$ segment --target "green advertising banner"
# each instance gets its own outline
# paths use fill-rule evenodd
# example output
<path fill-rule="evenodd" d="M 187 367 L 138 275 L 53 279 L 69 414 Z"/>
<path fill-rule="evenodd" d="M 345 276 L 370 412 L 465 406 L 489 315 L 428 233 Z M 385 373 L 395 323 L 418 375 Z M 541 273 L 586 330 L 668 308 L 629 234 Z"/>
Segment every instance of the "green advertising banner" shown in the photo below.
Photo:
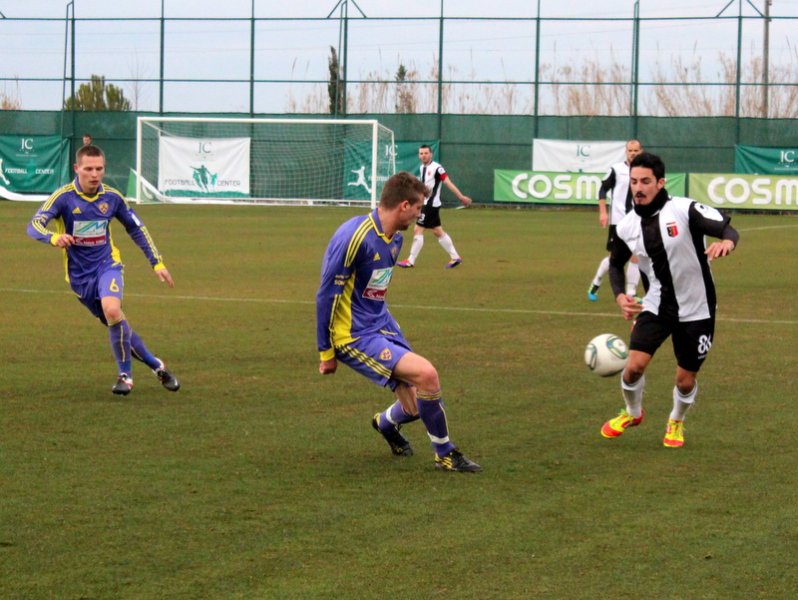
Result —
<path fill-rule="evenodd" d="M 343 199 L 368 201 L 371 197 L 372 183 L 372 146 L 371 142 L 363 140 L 352 141 L 344 140 L 344 188 L 342 193 Z"/>
<path fill-rule="evenodd" d="M 69 166 L 68 140 L 57 136 L 0 136 L 0 185 L 12 192 L 23 193 L 50 193 L 66 183 L 71 177 Z"/>
<path fill-rule="evenodd" d="M 687 186 L 688 178 L 686 173 L 668 173 L 666 176 L 665 188 L 671 196 L 677 196 L 684 197 L 688 195 L 687 190 Z"/>
<path fill-rule="evenodd" d="M 499 202 L 557 204 L 596 205 L 599 191 L 604 173 L 572 173 L 506 170 L 494 170 L 494 201 Z M 683 173 L 667 174 L 666 181 L 666 188 L 671 195 L 680 196 L 686 195 L 686 175 Z"/>
<path fill-rule="evenodd" d="M 343 199 L 368 201 L 371 197 L 372 181 L 371 167 L 372 147 L 371 142 L 362 140 L 354 141 L 345 140 L 344 148 L 345 152 L 344 163 L 344 182 Z M 418 147 L 423 144 L 428 144 L 433 152 L 433 156 L 437 155 L 439 142 L 409 141 L 394 142 L 394 148 L 380 148 L 379 151 L 385 153 L 384 158 L 388 158 L 387 154 L 393 152 L 395 157 L 396 171 L 408 171 L 418 176 L 420 162 L 418 158 Z"/>
<path fill-rule="evenodd" d="M 776 175 L 798 175 L 798 147 L 789 148 L 779 147 L 764 147 L 740 145 L 735 145 L 735 172 L 747 174 Z"/>
<path fill-rule="evenodd" d="M 760 175 L 720 174 L 693 173 L 689 175 L 690 197 L 705 204 L 719 208 L 749 209 L 753 210 L 798 211 L 798 177 L 787 177 Z"/>

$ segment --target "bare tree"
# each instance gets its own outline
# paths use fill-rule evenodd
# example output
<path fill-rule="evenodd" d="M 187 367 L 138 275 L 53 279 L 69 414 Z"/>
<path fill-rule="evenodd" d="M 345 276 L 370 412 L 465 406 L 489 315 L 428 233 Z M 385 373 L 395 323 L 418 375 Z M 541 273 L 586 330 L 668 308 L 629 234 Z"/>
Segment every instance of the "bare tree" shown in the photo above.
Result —
<path fill-rule="evenodd" d="M 437 61 L 433 55 L 427 74 L 413 64 L 400 61 L 396 71 L 376 70 L 358 76 L 359 81 L 349 88 L 347 108 L 359 113 L 435 113 L 438 109 L 438 94 L 440 90 L 442 112 L 469 114 L 531 114 L 534 110 L 534 86 L 527 82 L 480 82 L 473 70 L 463 75 L 454 65 L 447 65 L 440 87 Z M 736 59 L 723 54 L 718 56 L 719 72 L 709 75 L 704 72 L 701 58 L 696 51 L 688 63 L 677 57 L 668 64 L 654 63 L 651 80 L 640 84 L 639 91 L 642 113 L 654 116 L 734 116 L 737 99 L 737 76 Z M 575 64 L 557 60 L 556 55 L 553 62 L 539 65 L 540 99 L 537 113 L 543 115 L 621 116 L 631 114 L 631 66 L 614 58 L 609 64 L 590 58 Z M 769 117 L 798 119 L 798 50 L 793 60 L 770 66 L 768 91 Z M 763 98 L 762 90 L 763 65 L 761 57 L 755 57 L 741 69 L 740 116 L 756 117 L 762 114 Z M 291 98 L 288 107 L 291 112 L 320 113 L 326 111 L 323 90 L 320 84 L 300 101 Z M 339 114 L 343 114 L 343 101 L 339 67 L 335 50 L 331 48 L 328 94 L 330 112 L 334 111 L 337 90 Z"/>
<path fill-rule="evenodd" d="M 655 71 L 653 93 L 647 97 L 647 109 L 651 114 L 666 116 L 734 116 L 737 99 L 737 60 L 722 53 L 718 57 L 720 65 L 719 82 L 709 85 L 702 71 L 701 57 L 696 54 L 690 64 L 684 64 L 680 58 L 674 59 L 668 67 L 657 63 Z M 798 66 L 794 63 L 771 67 L 768 86 L 769 116 L 773 118 L 798 118 L 798 88 L 794 84 L 798 79 Z M 762 88 L 758 82 L 763 81 L 763 63 L 761 57 L 754 57 L 751 61 L 742 66 L 739 96 L 739 115 L 745 117 L 756 117 L 762 114 Z"/>
<path fill-rule="evenodd" d="M 132 110 L 137 111 L 142 108 L 143 84 L 142 81 L 146 75 L 140 61 L 138 52 L 136 52 L 132 62 L 128 64 L 131 77 L 131 81 L 129 85 L 131 106 Z"/>
<path fill-rule="evenodd" d="M 407 82 L 415 79 L 416 71 L 410 71 L 401 63 L 400 63 L 395 76 L 396 86 L 396 93 L 395 112 L 400 114 L 403 113 L 416 113 L 416 101 L 413 89 Z"/>
<path fill-rule="evenodd" d="M 7 91 L 5 82 L 3 88 L 0 92 L 0 110 L 21 110 L 22 106 L 19 86 L 19 82 L 16 80 L 15 85 L 16 89 L 12 92 Z"/>

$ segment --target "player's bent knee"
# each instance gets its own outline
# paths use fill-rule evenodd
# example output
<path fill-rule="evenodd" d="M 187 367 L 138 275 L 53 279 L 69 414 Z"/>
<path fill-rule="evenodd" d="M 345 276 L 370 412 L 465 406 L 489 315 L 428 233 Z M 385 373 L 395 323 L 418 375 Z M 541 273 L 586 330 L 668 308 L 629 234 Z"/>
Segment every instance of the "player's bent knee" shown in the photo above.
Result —
<path fill-rule="evenodd" d="M 404 355 L 397 364 L 395 370 L 395 374 L 398 379 L 407 382 L 421 390 L 436 390 L 440 388 L 439 377 L 436 369 L 429 360 L 417 354 L 411 352 Z"/>
<path fill-rule="evenodd" d="M 643 375 L 645 371 L 645 365 L 637 363 L 634 363 L 630 361 L 624 369 L 623 376 L 624 381 L 629 384 L 633 384 L 637 382 Z"/>
<path fill-rule="evenodd" d="M 111 309 L 109 310 L 103 310 L 107 325 L 114 325 L 125 319 L 125 315 L 121 309 Z"/>
<path fill-rule="evenodd" d="M 440 380 L 437 372 L 433 367 L 431 370 L 422 372 L 416 385 L 419 389 L 427 391 L 440 389 Z"/>
<path fill-rule="evenodd" d="M 695 388 L 696 382 L 696 373 L 681 369 L 677 369 L 676 386 L 682 394 L 688 394 Z"/>
<path fill-rule="evenodd" d="M 411 382 L 417 389 L 425 391 L 437 390 L 440 389 L 440 383 L 437 371 L 431 364 L 428 363 L 411 375 Z"/>

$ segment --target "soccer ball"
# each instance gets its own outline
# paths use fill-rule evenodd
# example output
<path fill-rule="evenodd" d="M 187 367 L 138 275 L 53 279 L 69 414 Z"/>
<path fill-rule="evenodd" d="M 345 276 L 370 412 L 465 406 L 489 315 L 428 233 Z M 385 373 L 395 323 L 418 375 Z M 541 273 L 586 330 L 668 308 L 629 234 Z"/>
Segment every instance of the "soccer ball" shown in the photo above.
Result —
<path fill-rule="evenodd" d="M 592 372 L 603 377 L 615 375 L 623 370 L 628 358 L 628 349 L 626 343 L 617 335 L 606 333 L 595 337 L 587 344 L 584 355 L 585 363 Z"/>

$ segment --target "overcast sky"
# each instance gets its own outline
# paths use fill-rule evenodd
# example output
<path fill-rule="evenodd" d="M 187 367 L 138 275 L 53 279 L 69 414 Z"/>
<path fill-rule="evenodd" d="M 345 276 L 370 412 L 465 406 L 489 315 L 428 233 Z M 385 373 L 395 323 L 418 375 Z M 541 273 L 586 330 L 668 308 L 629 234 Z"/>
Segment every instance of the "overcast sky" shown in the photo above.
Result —
<path fill-rule="evenodd" d="M 440 6 L 445 14 L 443 66 L 447 78 L 464 81 L 527 82 L 534 80 L 535 21 L 539 4 L 542 23 L 539 62 L 553 71 L 590 62 L 631 67 L 633 1 L 535 0 L 426 0 L 349 0 L 349 35 L 348 76 L 349 80 L 392 79 L 400 63 L 416 72 L 416 79 L 430 79 L 437 65 Z M 202 81 L 167 84 L 164 97 L 164 111 L 248 112 L 249 102 L 251 0 L 163 0 L 167 25 L 165 37 L 166 55 L 164 67 L 166 79 L 241 80 L 237 82 Z M 323 94 L 330 46 L 339 47 L 340 23 L 336 0 L 255 0 L 254 17 L 281 20 L 258 21 L 256 31 L 255 80 L 275 80 L 279 83 L 256 85 L 255 112 L 282 112 L 301 104 L 309 94 Z M 743 22 L 743 64 L 762 55 L 764 29 L 756 9 L 764 13 L 764 1 L 640 0 L 641 31 L 640 78 L 651 77 L 656 68 L 699 62 L 703 79 L 722 82 L 721 56 L 736 58 L 739 10 L 746 18 Z M 97 73 L 119 84 L 140 110 L 158 110 L 159 93 L 157 83 L 132 84 L 125 79 L 157 79 L 160 71 L 160 32 L 161 0 L 74 0 L 77 21 L 75 70 L 78 81 Z M 61 0 L 0 0 L 0 79 L 0 92 L 18 96 L 24 109 L 59 109 L 65 65 L 65 19 L 67 3 Z M 773 21 L 770 30 L 771 66 L 798 64 L 798 0 L 772 0 L 771 16 L 791 18 Z M 106 21 L 110 18 L 125 18 L 129 21 Z"/>

